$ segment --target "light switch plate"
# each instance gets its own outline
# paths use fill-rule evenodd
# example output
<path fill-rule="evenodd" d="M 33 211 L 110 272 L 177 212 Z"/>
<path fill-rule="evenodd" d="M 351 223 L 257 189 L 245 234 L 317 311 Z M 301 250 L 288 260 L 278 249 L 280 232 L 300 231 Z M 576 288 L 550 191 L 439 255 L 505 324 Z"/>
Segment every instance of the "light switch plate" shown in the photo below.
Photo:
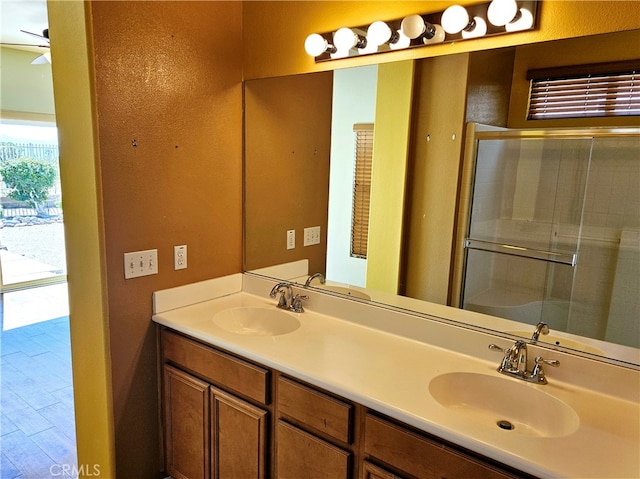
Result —
<path fill-rule="evenodd" d="M 124 271 L 125 279 L 129 279 L 149 275 L 158 274 L 158 270 L 157 249 L 148 250 L 124 253 Z"/>
<path fill-rule="evenodd" d="M 295 247 L 295 230 L 288 230 L 287 233 L 287 249 L 294 249 Z"/>
<path fill-rule="evenodd" d="M 320 226 L 304 228 L 304 239 L 303 246 L 309 246 L 321 243 L 320 242 L 320 230 L 321 230 Z"/>

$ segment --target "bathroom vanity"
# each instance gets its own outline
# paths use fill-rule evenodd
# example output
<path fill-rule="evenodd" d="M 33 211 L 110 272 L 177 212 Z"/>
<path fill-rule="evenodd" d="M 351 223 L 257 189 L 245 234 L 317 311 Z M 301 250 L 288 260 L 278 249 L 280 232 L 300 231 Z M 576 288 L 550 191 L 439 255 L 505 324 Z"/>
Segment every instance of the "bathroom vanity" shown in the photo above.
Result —
<path fill-rule="evenodd" d="M 162 408 L 166 472 L 175 478 L 398 478 L 616 477 L 639 477 L 638 451 L 640 443 L 639 371 L 530 345 L 530 354 L 559 360 L 562 365 L 547 372 L 547 385 L 532 384 L 501 375 L 495 370 L 503 357 L 487 347 L 491 342 L 508 348 L 510 341 L 458 325 L 442 318 L 428 318 L 320 292 L 293 289 L 309 296 L 302 314 L 281 310 L 268 295 L 275 282 L 248 273 L 154 293 L 154 320 L 158 325 L 162 380 Z"/>

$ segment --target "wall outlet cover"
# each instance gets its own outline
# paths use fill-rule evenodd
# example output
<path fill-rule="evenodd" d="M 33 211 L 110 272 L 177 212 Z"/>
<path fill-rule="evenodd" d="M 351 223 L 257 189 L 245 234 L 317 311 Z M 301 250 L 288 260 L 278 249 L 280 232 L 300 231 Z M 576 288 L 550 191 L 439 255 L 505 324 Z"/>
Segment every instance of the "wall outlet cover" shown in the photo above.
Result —
<path fill-rule="evenodd" d="M 187 268 L 187 245 L 181 245 L 179 246 L 174 246 L 174 270 L 179 270 Z"/>

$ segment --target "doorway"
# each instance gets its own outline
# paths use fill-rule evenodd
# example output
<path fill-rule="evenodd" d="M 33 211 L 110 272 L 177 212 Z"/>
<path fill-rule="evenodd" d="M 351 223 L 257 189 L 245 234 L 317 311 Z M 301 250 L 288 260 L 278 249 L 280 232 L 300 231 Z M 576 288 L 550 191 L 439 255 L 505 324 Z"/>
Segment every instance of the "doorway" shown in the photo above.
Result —
<path fill-rule="evenodd" d="M 14 291 L 46 284 L 66 282 L 66 263 L 58 155 L 57 130 L 54 124 L 32 124 L 4 121 L 0 125 L 0 194 L 0 292 Z"/>
<path fill-rule="evenodd" d="M 67 286 L 62 205 L 59 177 L 57 134 L 55 125 L 11 122 L 4 119 L 0 127 L 0 401 L 2 410 L 0 432 L 1 455 L 0 477 L 77 477 L 77 462 Z M 50 171 L 51 184 L 44 184 L 45 194 L 37 204 L 14 192 L 20 188 L 19 181 L 34 180 L 28 176 L 44 171 Z M 15 171 L 2 167 L 11 163 Z"/>

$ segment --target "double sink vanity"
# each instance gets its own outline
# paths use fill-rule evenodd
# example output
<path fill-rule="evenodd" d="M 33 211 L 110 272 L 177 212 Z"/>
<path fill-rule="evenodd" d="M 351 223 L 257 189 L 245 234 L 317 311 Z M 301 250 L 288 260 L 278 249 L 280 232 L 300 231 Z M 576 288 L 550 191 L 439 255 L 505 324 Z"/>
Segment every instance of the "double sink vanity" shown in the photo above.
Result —
<path fill-rule="evenodd" d="M 154 321 L 158 324 L 162 373 L 162 408 L 166 472 L 175 478 L 323 478 L 332 479 L 565 477 L 570 478 L 640 478 L 640 374 L 637 369 L 543 347 L 531 341 L 514 341 L 479 328 L 461 327 L 454 316 L 479 314 L 440 306 L 431 316 L 344 298 L 312 288 L 293 287 L 259 275 L 244 273 L 154 293 Z"/>

